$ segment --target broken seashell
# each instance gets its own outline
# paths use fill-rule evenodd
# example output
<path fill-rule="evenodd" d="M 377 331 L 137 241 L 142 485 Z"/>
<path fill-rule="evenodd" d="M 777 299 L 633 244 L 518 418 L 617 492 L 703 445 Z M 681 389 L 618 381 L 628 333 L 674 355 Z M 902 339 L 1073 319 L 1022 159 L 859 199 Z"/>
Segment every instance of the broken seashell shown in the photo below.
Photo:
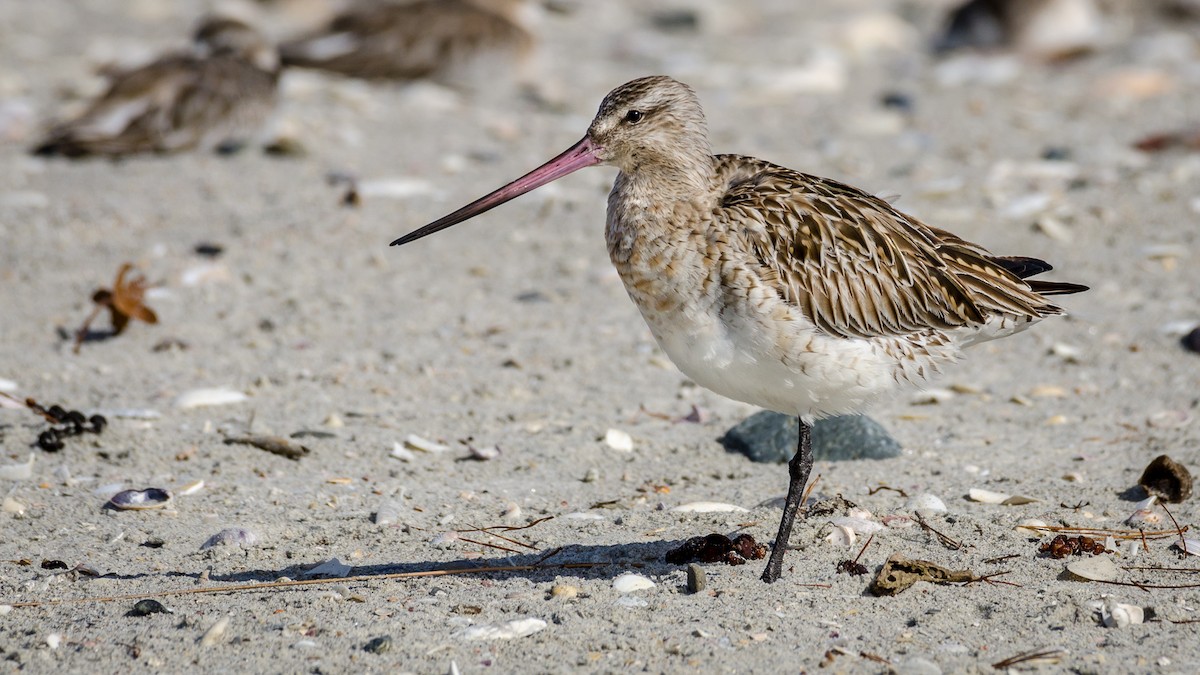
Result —
<path fill-rule="evenodd" d="M 1019 505 L 1037 502 L 1039 500 L 1023 496 L 1015 496 L 1004 493 L 975 488 L 971 488 L 968 493 L 968 499 L 975 502 L 992 504 L 1009 505 Z"/>
<path fill-rule="evenodd" d="M 399 442 L 394 442 L 390 457 L 406 462 L 416 461 L 416 455 L 410 450 Z"/>
<path fill-rule="evenodd" d="M 1192 491 L 1192 478 L 1187 468 L 1167 455 L 1163 454 L 1154 459 L 1146 468 L 1137 482 L 1147 493 L 1171 503 L 1178 503 L 1190 498 Z"/>
<path fill-rule="evenodd" d="M 34 461 L 34 455 L 32 452 L 25 463 L 0 466 L 0 480 L 26 480 L 32 477 L 32 469 Z"/>
<path fill-rule="evenodd" d="M 924 514 L 935 514 L 946 513 L 948 510 L 943 501 L 937 496 L 927 493 L 921 493 L 909 499 L 906 503 L 904 509 L 908 511 L 912 511 Z"/>
<path fill-rule="evenodd" d="M 1030 518 L 1023 520 L 1014 528 L 1016 532 L 1026 536 L 1040 536 L 1046 531 L 1042 528 L 1047 528 L 1048 524 L 1043 520 Z"/>
<path fill-rule="evenodd" d="M 0 511 L 13 514 L 18 517 L 22 516 L 25 511 L 25 505 L 10 496 L 6 496 L 0 506 Z"/>
<path fill-rule="evenodd" d="M 547 621 L 535 618 L 526 618 L 495 625 L 485 625 L 469 627 L 458 634 L 464 640 L 491 640 L 520 638 L 539 632 L 547 627 Z"/>
<path fill-rule="evenodd" d="M 738 512 L 748 512 L 746 508 L 736 505 L 724 503 L 702 501 L 687 503 L 674 507 L 669 510 L 673 512 L 692 513 Z"/>
<path fill-rule="evenodd" d="M 836 527 L 846 527 L 858 534 L 871 534 L 882 530 L 884 526 L 879 522 L 863 518 L 850 516 L 837 517 L 829 521 Z"/>
<path fill-rule="evenodd" d="M 1106 627 L 1116 627 L 1121 628 L 1131 625 L 1144 623 L 1145 612 L 1143 608 L 1139 606 L 1120 603 L 1111 598 L 1101 601 L 1094 601 L 1087 604 L 1096 612 L 1099 622 Z"/>
<path fill-rule="evenodd" d="M 181 394 L 173 401 L 176 408 L 187 409 L 201 407 L 223 405 L 237 403 L 247 400 L 246 394 L 240 391 L 222 388 L 201 388 L 188 391 Z"/>
<path fill-rule="evenodd" d="M 195 480 L 188 483 L 181 488 L 178 493 L 179 495 L 184 496 L 190 495 L 200 491 L 205 486 L 205 482 L 202 480 Z"/>
<path fill-rule="evenodd" d="M 656 584 L 649 578 L 641 575 L 630 573 L 624 573 L 615 578 L 612 583 L 613 589 L 620 593 L 628 593 L 653 588 Z"/>
<path fill-rule="evenodd" d="M 171 501 L 172 496 L 169 491 L 157 488 L 148 488 L 143 490 L 126 490 L 119 492 L 111 497 L 108 502 L 109 507 L 120 510 L 147 510 L 161 508 Z"/>
<path fill-rule="evenodd" d="M 1118 568 L 1107 556 L 1082 557 L 1066 564 L 1066 570 L 1069 574 L 1082 580 L 1091 581 L 1115 581 L 1118 575 Z"/>
<path fill-rule="evenodd" d="M 352 566 L 342 563 L 338 558 L 334 557 L 308 571 L 304 576 L 306 578 L 342 578 L 348 576 L 352 570 Z"/>
<path fill-rule="evenodd" d="M 405 438 L 403 442 L 405 446 L 414 450 L 430 453 L 440 453 L 450 450 L 449 446 L 438 443 L 413 434 L 409 434 Z"/>
<path fill-rule="evenodd" d="M 1157 524 L 1161 522 L 1161 516 L 1152 510 L 1153 506 L 1157 503 L 1157 497 L 1153 495 L 1137 503 L 1135 511 L 1125 520 L 1126 524 L 1135 526 L 1145 524 Z"/>
<path fill-rule="evenodd" d="M 1186 554 L 1200 556 L 1200 540 L 1185 538 L 1175 544 L 1175 546 Z"/>
<path fill-rule="evenodd" d="M 472 445 L 468 445 L 468 449 L 471 459 L 482 461 L 486 461 L 495 459 L 499 457 L 501 453 L 499 446 L 494 446 L 477 447 Z"/>
<path fill-rule="evenodd" d="M 856 533 L 851 527 L 835 525 L 830 532 L 825 538 L 826 541 L 835 546 L 845 547 L 853 544 L 856 540 Z"/>
<path fill-rule="evenodd" d="M 374 517 L 375 524 L 380 525 L 388 525 L 398 522 L 402 508 L 401 503 L 397 500 L 390 499 L 383 502 L 379 507 Z"/>
<path fill-rule="evenodd" d="M 1164 410 L 1151 414 L 1147 419 L 1147 424 L 1152 427 L 1159 428 L 1177 428 L 1185 426 L 1190 422 L 1191 417 L 1187 412 L 1180 410 Z"/>
<path fill-rule="evenodd" d="M 632 452 L 633 448 L 633 441 L 631 436 L 626 432 L 616 429 L 608 429 L 605 434 L 604 441 L 609 447 L 620 452 Z"/>
<path fill-rule="evenodd" d="M 221 641 L 230 623 L 230 616 L 224 616 L 210 627 L 204 634 L 199 642 L 201 647 L 210 647 Z"/>

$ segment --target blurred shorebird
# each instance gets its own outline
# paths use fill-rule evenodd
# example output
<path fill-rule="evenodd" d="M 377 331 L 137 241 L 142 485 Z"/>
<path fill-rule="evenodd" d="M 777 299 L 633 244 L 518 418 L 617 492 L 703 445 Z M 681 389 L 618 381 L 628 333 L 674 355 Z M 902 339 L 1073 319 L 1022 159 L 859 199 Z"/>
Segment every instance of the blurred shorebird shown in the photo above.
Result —
<path fill-rule="evenodd" d="M 55 126 L 35 149 L 34 154 L 76 157 L 88 155 L 123 155 L 145 152 L 172 152 L 196 148 L 232 150 L 259 134 L 274 109 L 277 95 L 278 57 L 273 47 L 253 28 L 232 19 L 215 18 L 204 21 L 195 32 L 191 52 L 167 55 L 147 65 L 135 69 L 112 74 L 108 90 L 75 119 Z"/>
<path fill-rule="evenodd" d="M 1064 313 L 1045 296 L 1081 292 L 1083 285 L 1027 279 L 1052 267 L 1034 258 L 996 256 L 977 245 L 904 214 L 885 201 L 843 183 L 794 171 L 746 156 L 711 154 L 703 111 L 692 89 L 666 76 L 635 79 L 608 94 L 582 140 L 540 168 L 453 213 L 391 242 L 402 245 L 459 223 L 578 169 L 603 163 L 620 169 L 608 201 L 606 237 L 610 259 L 661 348 L 688 377 L 717 394 L 799 417 L 801 432 L 797 452 L 789 464 L 789 487 L 782 518 L 763 580 L 778 580 L 792 527 L 812 465 L 810 426 L 817 417 L 854 411 L 906 384 L 919 384 L 959 357 L 963 347 L 1019 332 L 1043 318 Z"/>
<path fill-rule="evenodd" d="M 992 49 L 1009 48 L 1028 56 L 1050 60 L 1065 59 L 1092 51 L 1098 46 L 1102 31 L 1102 15 L 1094 0 L 968 0 L 957 7 L 948 15 L 941 33 L 934 42 L 934 50 L 942 53 L 965 48 Z"/>
<path fill-rule="evenodd" d="M 451 80 L 487 63 L 502 62 L 504 67 L 515 61 L 517 71 L 527 68 L 534 44 L 531 25 L 536 8 L 528 0 L 418 0 L 396 4 L 367 2 L 339 14 L 326 26 L 312 33 L 280 45 L 283 65 L 320 69 L 358 78 L 408 80 L 424 78 Z"/>

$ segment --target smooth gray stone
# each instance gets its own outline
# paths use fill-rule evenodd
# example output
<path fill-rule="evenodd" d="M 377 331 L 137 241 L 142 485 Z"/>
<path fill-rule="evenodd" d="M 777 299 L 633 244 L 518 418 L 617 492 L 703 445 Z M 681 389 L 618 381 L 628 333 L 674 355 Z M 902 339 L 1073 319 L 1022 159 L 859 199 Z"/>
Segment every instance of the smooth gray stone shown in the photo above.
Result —
<path fill-rule="evenodd" d="M 818 420 L 813 427 L 812 444 L 814 460 L 835 461 L 859 459 L 884 459 L 900 456 L 902 447 L 881 425 L 864 415 L 845 415 Z M 730 429 L 721 440 L 726 450 L 743 454 L 753 461 L 767 463 L 790 461 L 795 452 L 799 436 L 799 425 L 796 417 L 769 411 L 762 411 L 751 416 Z"/>

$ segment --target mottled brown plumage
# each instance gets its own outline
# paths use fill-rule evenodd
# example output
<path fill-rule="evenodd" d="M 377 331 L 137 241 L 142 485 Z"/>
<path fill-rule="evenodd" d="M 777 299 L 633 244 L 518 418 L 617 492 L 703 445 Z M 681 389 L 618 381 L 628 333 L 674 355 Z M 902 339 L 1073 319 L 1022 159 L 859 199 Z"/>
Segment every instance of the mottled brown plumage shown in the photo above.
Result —
<path fill-rule="evenodd" d="M 194 36 L 194 49 L 189 53 L 167 55 L 143 67 L 113 74 L 108 90 L 79 117 L 54 127 L 34 150 L 35 154 L 77 157 L 96 154 L 116 156 L 147 152 L 170 152 L 193 149 L 234 148 L 256 136 L 275 108 L 279 64 L 274 50 L 254 29 L 230 19 L 210 19 L 201 24 Z"/>
<path fill-rule="evenodd" d="M 281 45 L 280 52 L 284 65 L 320 69 L 358 78 L 408 80 L 423 78 L 453 78 L 463 70 L 487 61 L 517 61 L 519 66 L 528 59 L 533 47 L 533 39 L 525 17 L 528 3 L 523 0 L 417 0 L 402 4 L 366 3 L 338 15 L 326 26 L 310 34 Z"/>
<path fill-rule="evenodd" d="M 607 95 L 583 140 L 539 169 L 457 211 L 393 242 L 399 245 L 439 231 L 585 166 L 604 163 L 620 169 L 608 201 L 606 236 L 610 258 L 660 346 L 687 376 L 718 394 L 800 417 L 801 441 L 789 468 L 789 493 L 764 581 L 779 579 L 786 544 L 811 466 L 810 423 L 818 416 L 856 411 L 904 383 L 920 383 L 959 356 L 963 346 L 1016 333 L 1042 318 L 1064 313 L 1044 296 L 1085 291 L 1083 285 L 1025 280 L 1051 267 L 1036 258 L 995 256 L 980 246 L 923 223 L 857 188 L 739 155 L 711 155 L 703 112 L 691 88 L 662 76 L 633 80 Z"/>

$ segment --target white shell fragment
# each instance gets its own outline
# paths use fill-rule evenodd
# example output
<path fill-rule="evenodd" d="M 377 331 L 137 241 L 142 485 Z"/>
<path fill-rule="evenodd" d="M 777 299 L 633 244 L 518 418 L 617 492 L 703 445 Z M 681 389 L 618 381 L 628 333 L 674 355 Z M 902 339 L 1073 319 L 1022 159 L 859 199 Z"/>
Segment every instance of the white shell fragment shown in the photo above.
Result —
<path fill-rule="evenodd" d="M 854 530 L 849 527 L 835 525 L 825 539 L 829 543 L 834 546 L 845 547 L 852 545 L 856 540 L 856 535 Z"/>
<path fill-rule="evenodd" d="M 399 442 L 394 442 L 390 457 L 406 462 L 411 462 L 416 460 L 416 455 L 410 450 Z"/>
<path fill-rule="evenodd" d="M 0 503 L 0 511 L 13 514 L 18 517 L 24 514 L 26 506 L 10 496 L 9 497 L 5 497 L 2 503 Z"/>
<path fill-rule="evenodd" d="M 19 385 L 15 381 L 4 378 L 0 378 L 0 392 L 13 393 L 19 389 Z"/>
<path fill-rule="evenodd" d="M 449 446 L 438 443 L 410 433 L 403 442 L 406 447 L 423 452 L 432 453 L 441 453 L 450 450 Z"/>
<path fill-rule="evenodd" d="M 178 494 L 182 496 L 186 496 L 194 494 L 198 492 L 204 488 L 205 484 L 204 480 L 195 480 L 186 484 L 181 488 L 179 489 Z"/>
<path fill-rule="evenodd" d="M 219 546 L 237 546 L 241 548 L 248 548 L 254 545 L 258 542 L 258 537 L 252 532 L 242 528 L 234 528 L 224 529 L 213 535 L 201 546 L 200 550 L 205 550 Z"/>
<path fill-rule="evenodd" d="M 230 617 L 226 616 L 215 622 L 204 634 L 199 641 L 200 647 L 210 647 L 220 642 L 224 636 L 230 623 Z"/>
<path fill-rule="evenodd" d="M 45 640 L 48 647 L 53 650 L 57 649 L 61 644 L 62 638 L 60 634 L 56 633 L 51 633 L 46 636 Z"/>
<path fill-rule="evenodd" d="M 1030 518 L 1022 520 L 1014 529 L 1019 533 L 1026 536 L 1040 536 L 1046 531 L 1043 529 L 1049 526 L 1044 520 Z"/>
<path fill-rule="evenodd" d="M 905 505 L 904 510 L 925 514 L 935 514 L 946 513 L 948 510 L 944 502 L 937 496 L 927 493 L 921 493 L 910 498 Z"/>
<path fill-rule="evenodd" d="M 612 583 L 614 590 L 620 593 L 629 593 L 641 590 L 652 588 L 656 585 L 651 579 L 641 575 L 630 573 L 624 573 L 615 578 Z"/>
<path fill-rule="evenodd" d="M 1072 575 L 1086 581 L 1113 581 L 1117 579 L 1118 569 L 1111 559 L 1105 556 L 1084 557 L 1066 564 L 1066 570 Z"/>
<path fill-rule="evenodd" d="M 175 407 L 183 409 L 231 404 L 244 402 L 248 398 L 244 392 L 223 388 L 201 388 L 184 392 L 177 397 L 174 402 Z"/>
<path fill-rule="evenodd" d="M 1200 540 L 1186 538 L 1182 540 L 1182 542 L 1177 544 L 1177 547 L 1187 554 L 1200 556 Z"/>
<path fill-rule="evenodd" d="M 308 571 L 304 576 L 307 578 L 316 578 L 320 577 L 333 578 L 340 578 L 348 576 L 352 570 L 352 566 L 342 563 L 338 558 L 334 557 Z"/>
<path fill-rule="evenodd" d="M 34 455 L 32 452 L 25 463 L 0 466 L 0 480 L 27 480 L 31 478 L 33 474 L 32 470 L 34 461 Z"/>
<path fill-rule="evenodd" d="M 1157 501 L 1157 497 L 1152 495 L 1147 498 L 1137 503 L 1135 510 L 1126 520 L 1126 524 L 1133 526 L 1146 525 L 1152 525 L 1161 523 L 1162 518 L 1153 508 Z"/>
<path fill-rule="evenodd" d="M 529 636 L 546 628 L 548 622 L 535 618 L 527 618 L 507 622 L 502 624 L 485 625 L 469 627 L 458 634 L 463 640 L 489 640 L 512 639 Z"/>
<path fill-rule="evenodd" d="M 632 452 L 633 448 L 633 438 L 627 433 L 617 429 L 608 429 L 605 434 L 604 441 L 611 448 L 620 452 Z"/>
<path fill-rule="evenodd" d="M 725 503 L 701 501 L 683 504 L 669 509 L 673 512 L 688 513 L 708 513 L 731 512 L 746 512 L 749 510 L 737 505 Z"/>
<path fill-rule="evenodd" d="M 381 503 L 375 515 L 374 520 L 375 524 L 380 525 L 389 525 L 398 522 L 403 507 L 399 501 L 390 499 Z"/>
<path fill-rule="evenodd" d="M 1116 602 L 1113 598 L 1108 598 L 1102 601 L 1093 601 L 1088 604 L 1095 612 L 1100 623 L 1106 627 L 1113 628 L 1123 628 L 1131 625 L 1144 623 L 1145 613 L 1143 607 Z"/>
<path fill-rule="evenodd" d="M 881 531 L 884 527 L 882 523 L 864 518 L 852 516 L 844 516 L 835 518 L 830 521 L 835 527 L 846 527 L 858 534 L 866 535 Z"/>
<path fill-rule="evenodd" d="M 1004 493 L 975 488 L 971 488 L 968 493 L 968 499 L 981 503 L 997 504 L 1009 506 L 1014 505 L 1019 505 L 1037 502 L 1039 500 L 1019 495 L 1011 495 Z"/>

